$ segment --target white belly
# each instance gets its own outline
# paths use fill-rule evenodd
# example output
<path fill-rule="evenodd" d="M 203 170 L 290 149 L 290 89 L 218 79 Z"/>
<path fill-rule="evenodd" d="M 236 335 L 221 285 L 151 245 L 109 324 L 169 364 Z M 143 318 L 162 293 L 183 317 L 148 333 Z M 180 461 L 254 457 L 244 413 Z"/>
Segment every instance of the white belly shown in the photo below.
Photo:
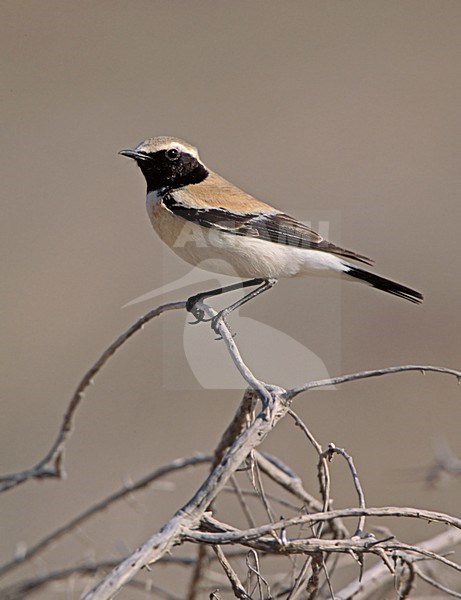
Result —
<path fill-rule="evenodd" d="M 154 192 L 150 192 L 147 197 L 147 212 L 155 230 L 163 241 L 180 257 L 187 262 L 208 271 L 244 278 L 261 278 L 265 279 L 308 275 L 339 276 L 344 270 L 345 261 L 331 254 L 315 250 L 305 249 L 229 233 L 215 228 L 206 228 L 172 214 L 161 202 L 161 198 Z"/>

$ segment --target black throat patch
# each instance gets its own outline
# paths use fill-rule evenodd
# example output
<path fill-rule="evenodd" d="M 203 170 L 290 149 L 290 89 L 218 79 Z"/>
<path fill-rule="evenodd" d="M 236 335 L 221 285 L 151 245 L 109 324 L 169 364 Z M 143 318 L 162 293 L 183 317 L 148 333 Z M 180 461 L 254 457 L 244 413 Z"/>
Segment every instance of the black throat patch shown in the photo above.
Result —
<path fill-rule="evenodd" d="M 206 167 L 193 155 L 183 152 L 175 159 L 168 158 L 168 154 L 164 149 L 150 154 L 146 154 L 146 159 L 136 161 L 146 179 L 148 192 L 155 191 L 162 189 L 169 190 L 177 189 L 189 185 L 199 183 L 205 179 L 209 173 Z"/>

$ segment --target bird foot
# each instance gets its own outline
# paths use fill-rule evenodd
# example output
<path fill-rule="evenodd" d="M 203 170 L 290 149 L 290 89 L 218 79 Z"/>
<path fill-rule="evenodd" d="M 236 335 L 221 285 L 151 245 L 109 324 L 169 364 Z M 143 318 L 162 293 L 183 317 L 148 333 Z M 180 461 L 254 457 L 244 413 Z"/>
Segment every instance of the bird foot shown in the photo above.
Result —
<path fill-rule="evenodd" d="M 200 295 L 196 295 L 198 296 L 193 296 L 189 298 L 186 302 L 186 310 L 192 314 L 197 320 L 188 323 L 192 324 L 196 324 L 210 320 L 205 318 L 205 314 L 202 308 L 197 306 L 197 302 L 202 299 Z"/>

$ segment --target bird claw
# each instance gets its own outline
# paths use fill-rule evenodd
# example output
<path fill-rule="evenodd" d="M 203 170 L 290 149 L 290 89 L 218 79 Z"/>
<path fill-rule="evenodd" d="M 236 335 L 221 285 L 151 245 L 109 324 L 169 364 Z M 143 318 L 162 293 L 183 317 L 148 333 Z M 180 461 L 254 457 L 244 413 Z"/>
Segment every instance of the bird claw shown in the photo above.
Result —
<path fill-rule="evenodd" d="M 197 324 L 206 322 L 210 322 L 212 330 L 219 336 L 215 339 L 218 341 L 223 339 L 223 338 L 219 331 L 220 324 L 223 323 L 229 328 L 225 319 L 227 313 L 226 310 L 221 311 L 211 318 L 205 317 L 205 312 L 195 304 L 201 299 L 194 296 L 188 299 L 186 303 L 186 310 L 194 316 L 196 320 L 188 323 L 191 324 Z M 231 332 L 231 337 L 234 338 L 236 334 Z"/>
<path fill-rule="evenodd" d="M 232 338 L 233 338 L 237 335 L 231 331 L 229 326 L 225 318 L 228 313 L 224 310 L 214 316 L 213 318 L 209 319 L 211 322 L 211 326 L 213 330 L 219 337 L 215 339 L 219 340 L 223 339 L 223 338 L 219 331 L 219 327 L 222 322 L 225 325 L 230 333 Z"/>
<path fill-rule="evenodd" d="M 211 318 L 206 318 L 203 310 L 197 307 L 192 307 L 190 311 L 193 316 L 196 317 L 196 321 L 190 321 L 189 324 L 195 324 L 204 323 L 208 322 L 212 320 Z"/>
<path fill-rule="evenodd" d="M 224 317 L 221 312 L 220 312 L 210 319 L 209 320 L 211 323 L 211 327 L 215 333 L 219 335 L 219 339 L 223 339 L 218 329 L 221 322 L 224 322 Z"/>
<path fill-rule="evenodd" d="M 195 296 L 188 298 L 186 305 L 186 310 L 192 314 L 197 320 L 190 322 L 190 324 L 197 324 L 202 322 L 206 320 L 204 311 L 196 305 L 199 299 Z"/>
<path fill-rule="evenodd" d="M 198 323 L 202 322 L 200 318 L 199 320 L 198 317 L 196 320 L 188 322 L 188 324 L 194 325 L 196 324 L 200 324 Z"/>

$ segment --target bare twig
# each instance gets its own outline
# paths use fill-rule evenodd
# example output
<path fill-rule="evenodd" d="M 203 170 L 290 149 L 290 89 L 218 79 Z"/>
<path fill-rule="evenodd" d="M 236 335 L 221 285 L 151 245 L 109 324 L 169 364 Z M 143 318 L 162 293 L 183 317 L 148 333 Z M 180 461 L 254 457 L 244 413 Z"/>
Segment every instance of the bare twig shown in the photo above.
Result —
<path fill-rule="evenodd" d="M 322 511 L 322 504 L 316 498 L 307 492 L 303 486 L 301 478 L 278 459 L 265 453 L 263 454 L 256 451 L 253 454 L 254 459 L 256 460 L 260 469 L 269 477 L 283 488 L 291 493 L 305 504 L 311 510 Z"/>
<path fill-rule="evenodd" d="M 232 489 L 236 496 L 239 504 L 246 519 L 250 527 L 256 526 L 256 522 L 246 501 L 245 495 L 246 495 L 239 485 L 235 475 L 233 475 L 230 480 L 232 485 Z M 254 496 L 258 498 L 260 497 L 259 491 L 252 490 Z"/>
<path fill-rule="evenodd" d="M 424 571 L 415 564 L 413 564 L 413 569 L 416 576 L 417 576 L 430 585 L 436 589 L 445 593 L 455 598 L 461 599 L 461 592 L 457 592 L 445 586 L 438 582 L 432 577 L 423 572 Z"/>
<path fill-rule="evenodd" d="M 318 460 L 317 471 L 320 489 L 320 493 L 323 501 L 322 511 L 327 511 L 330 507 L 330 474 L 328 464 L 329 460 L 328 455 L 323 450 L 322 446 L 315 438 L 302 419 L 294 411 L 290 409 L 289 414 L 294 420 L 296 424 L 303 432 L 315 450 L 318 456 Z M 312 582 L 319 580 L 316 576 L 318 564 L 312 557 L 308 557 L 300 571 L 288 599 L 296 600 L 304 595 L 304 587 L 311 588 L 309 595 L 313 597 L 317 592 L 317 588 L 314 590 Z M 347 533 L 342 522 L 328 521 L 333 534 L 339 537 L 346 537 Z M 320 537 L 326 524 L 324 521 L 312 527 L 314 537 Z M 325 572 L 325 580 L 331 591 L 330 579 L 323 556 L 320 552 L 321 560 L 321 564 Z M 310 579 L 310 585 L 307 579 L 310 568 L 312 572 Z"/>
<path fill-rule="evenodd" d="M 323 501 L 321 511 L 327 511 L 330 505 L 330 475 L 328 465 L 328 458 L 319 442 L 315 438 L 301 418 L 291 409 L 290 409 L 288 413 L 295 422 L 297 426 L 301 429 L 315 450 L 318 456 L 318 463 L 317 470 L 321 496 Z M 324 524 L 319 524 L 315 535 L 319 538 Z"/>
<path fill-rule="evenodd" d="M 256 539 L 275 531 L 302 524 L 310 524 L 330 520 L 338 517 L 343 518 L 362 516 L 371 517 L 397 517 L 412 518 L 448 525 L 461 530 L 461 519 L 439 512 L 403 507 L 388 507 L 379 508 L 369 507 L 364 509 L 358 508 L 338 509 L 320 513 L 309 514 L 286 519 L 245 530 L 226 531 L 222 533 L 206 533 L 199 531 L 190 530 L 184 532 L 185 537 L 196 542 L 223 544 L 231 542 L 238 542 L 243 543 L 247 541 Z M 353 546 L 355 541 L 359 541 L 359 546 L 362 550 L 364 545 L 371 546 L 374 542 L 367 538 L 362 539 L 352 538 L 348 541 Z"/>
<path fill-rule="evenodd" d="M 401 570 L 395 574 L 394 578 L 395 582 L 395 586 L 399 600 L 406 600 L 410 596 L 415 584 L 415 573 L 413 565 L 413 560 L 409 560 L 404 556 L 400 556 Z"/>
<path fill-rule="evenodd" d="M 283 544 L 272 536 L 261 536 L 253 538 L 239 537 L 237 542 L 249 548 L 274 555 L 292 555 L 296 554 L 313 555 L 319 552 L 331 554 L 341 554 L 352 555 L 373 554 L 379 557 L 386 565 L 387 570 L 393 574 L 395 570 L 390 558 L 404 558 L 408 560 L 412 556 L 418 556 L 437 561 L 461 574 L 461 565 L 455 563 L 440 555 L 416 545 L 411 545 L 388 539 L 371 542 L 367 539 L 332 540 L 319 538 L 299 539 L 286 540 Z M 211 545 L 222 539 L 222 544 L 230 543 L 228 539 L 229 532 L 221 534 L 194 534 L 190 532 L 184 534 L 183 539 L 198 543 L 207 543 Z"/>
<path fill-rule="evenodd" d="M 243 489 L 239 486 L 237 490 L 233 483 L 234 476 L 232 477 L 232 486 L 227 487 L 223 488 L 223 492 L 236 495 L 239 499 L 239 503 L 242 497 L 246 496 L 255 497 L 259 497 L 259 493 L 255 490 Z M 266 497 L 274 502 L 275 502 L 286 508 L 290 509 L 299 513 L 302 507 L 289 501 L 270 493 L 266 492 Z M 243 506 L 242 509 L 245 513 L 247 520 L 251 520 L 251 515 L 248 515 Z M 250 527 L 256 526 L 253 522 L 249 523 Z"/>
<path fill-rule="evenodd" d="M 461 382 L 461 372 L 440 367 L 409 365 L 367 371 L 316 381 L 288 390 L 261 382 L 244 363 L 225 321 L 221 319 L 217 324 L 217 329 L 238 371 L 249 386 L 238 412 L 216 448 L 211 473 L 193 496 L 162 528 L 119 564 L 85 596 L 85 600 L 104 600 L 110 598 L 134 578 L 141 568 L 161 560 L 176 545 L 188 541 L 205 545 L 239 544 L 251 549 L 255 565 L 248 565 L 256 575 L 259 595 L 263 597 L 263 583 L 269 587 L 262 575 L 257 552 L 287 555 L 301 554 L 315 558 L 315 567 L 309 576 L 307 562 L 298 579 L 298 590 L 307 586 L 312 598 L 319 588 L 321 568 L 325 569 L 325 556 L 344 553 L 361 559 L 364 554 L 371 553 L 379 557 L 392 572 L 391 556 L 411 566 L 415 556 L 424 556 L 461 572 L 461 566 L 421 546 L 410 546 L 389 538 L 382 540 L 356 536 L 350 539 L 340 519 L 352 517 L 407 517 L 442 523 L 461 531 L 461 520 L 441 513 L 410 508 L 387 507 L 366 509 L 356 469 L 346 452 L 331 445 L 325 453 L 304 424 L 303 429 L 315 447 L 322 462 L 321 490 L 324 501 L 322 505 L 305 490 L 299 477 L 274 457 L 263 456 L 255 450 L 274 427 L 288 412 L 292 399 L 305 391 L 361 379 L 406 371 L 432 371 L 453 375 Z M 250 454 L 258 469 L 317 513 L 274 521 L 269 510 L 268 496 L 263 498 L 271 523 L 241 531 L 217 521 L 207 512 L 216 498 Z M 118 348 L 147 322 L 166 311 L 184 308 L 185 302 L 161 305 L 143 317 L 109 347 L 80 382 L 67 410 L 57 439 L 50 451 L 35 467 L 0 479 L 6 490 L 31 478 L 58 477 L 62 475 L 62 460 L 64 447 L 71 430 L 74 417 L 86 389 L 94 377 Z M 348 460 L 359 497 L 360 508 L 329 511 L 329 478 L 326 459 L 339 452 Z M 28 551 L 25 560 L 105 506 L 99 503 Z M 235 592 L 246 593 L 220 547 L 216 553 Z M 287 529 L 294 526 L 314 527 L 316 536 L 308 538 L 288 538 Z M 322 523 L 330 524 L 329 531 L 337 534 L 333 540 L 320 538 Z M 201 301 L 199 306 L 209 318 L 218 313 Z M 200 564 L 196 563 L 197 587 L 202 576 Z M 2 568 L 8 570 L 20 563 L 12 561 Z M 256 488 L 263 494 L 262 480 L 259 476 Z M 257 399 L 261 400 L 262 408 L 254 415 Z M 115 500 L 134 489 L 115 493 Z"/>
<path fill-rule="evenodd" d="M 257 396 L 253 389 L 247 389 L 244 394 L 241 402 L 231 422 L 224 432 L 214 452 L 214 457 L 211 467 L 211 471 L 218 465 L 225 453 L 233 443 L 237 436 L 249 427 L 250 423 L 254 418 L 254 412 L 257 401 Z M 196 564 L 192 576 L 189 586 L 188 596 L 188 600 L 195 600 L 198 596 L 199 585 L 205 569 L 205 564 L 208 558 L 206 547 L 201 546 L 198 551 Z"/>
<path fill-rule="evenodd" d="M 253 550 L 248 553 L 246 559 L 246 563 L 248 571 L 248 585 L 250 588 L 252 576 L 253 574 L 256 578 L 256 582 L 253 588 L 250 592 L 252 597 L 254 597 L 254 590 L 257 587 L 259 595 L 259 599 L 263 600 L 264 597 L 263 592 L 263 584 L 267 590 L 267 597 L 271 598 L 272 596 L 270 589 L 269 583 L 263 576 L 261 572 L 260 563 L 258 553 Z M 251 559 L 254 561 L 254 567 L 251 563 Z"/>
<path fill-rule="evenodd" d="M 246 430 L 254 419 L 254 413 L 257 401 L 257 397 L 253 389 L 248 388 L 244 394 L 241 402 L 232 420 L 224 432 L 214 452 L 213 469 L 221 461 L 223 456 L 239 435 Z"/>
<path fill-rule="evenodd" d="M 258 494 L 264 507 L 265 511 L 267 515 L 270 520 L 274 520 L 273 512 L 270 504 L 269 499 L 265 492 L 261 476 L 261 472 L 259 468 L 258 463 L 254 460 L 251 461 L 250 481 L 254 489 Z"/>
<path fill-rule="evenodd" d="M 344 449 L 336 447 L 333 443 L 330 443 L 324 454 L 330 461 L 334 453 L 338 454 L 344 458 L 348 464 L 352 474 L 353 480 L 357 493 L 359 502 L 359 506 L 361 509 L 365 509 L 365 499 L 361 484 L 360 483 L 359 477 L 352 458 Z M 354 536 L 361 536 L 364 530 L 365 516 L 361 516 Z"/>
<path fill-rule="evenodd" d="M 238 576 L 231 566 L 220 546 L 212 546 L 220 563 L 229 580 L 236 598 L 240 598 L 244 600 L 251 600 L 250 596 L 246 593 L 244 588 Z"/>
<path fill-rule="evenodd" d="M 273 400 L 271 391 L 273 387 L 276 394 L 285 391 L 276 386 L 267 385 L 258 379 L 254 375 L 244 362 L 236 345 L 232 334 L 224 319 L 220 319 L 218 323 L 217 332 L 224 342 L 229 352 L 231 358 L 241 375 L 247 383 L 250 388 L 253 389 L 264 404 L 270 404 Z M 209 318 L 217 317 L 217 312 L 202 301 L 199 301 L 197 304 Z"/>
<path fill-rule="evenodd" d="M 291 400 L 301 393 L 315 389 L 359 380 L 368 378 L 381 376 L 389 374 L 411 371 L 418 371 L 423 374 L 426 372 L 435 372 L 452 375 L 458 379 L 458 383 L 461 383 L 461 371 L 447 368 L 428 365 L 402 365 L 398 366 L 390 367 L 385 368 L 353 373 L 331 378 L 309 382 L 303 385 L 287 390 L 285 398 Z"/>
<path fill-rule="evenodd" d="M 103 511 L 116 502 L 139 490 L 141 490 L 160 478 L 172 473 L 189 467 L 211 462 L 212 457 L 204 454 L 198 454 L 193 457 L 177 459 L 168 465 L 161 467 L 148 475 L 131 484 L 125 486 L 116 492 L 108 496 L 44 538 L 11 561 L 5 564 L 0 567 L 0 577 L 27 561 L 29 561 L 59 539 L 74 530 L 99 512 Z"/>
<path fill-rule="evenodd" d="M 279 403 L 275 403 L 273 409 L 263 410 L 256 418 L 251 427 L 240 435 L 215 469 L 187 504 L 180 508 L 158 533 L 149 538 L 146 542 L 116 568 L 91 592 L 85 596 L 85 600 L 110 598 L 117 590 L 134 576 L 143 566 L 155 562 L 168 551 L 179 541 L 184 530 L 198 525 L 206 509 L 216 497 L 232 475 L 240 466 L 252 448 L 262 440 L 284 414 Z"/>
<path fill-rule="evenodd" d="M 144 566 L 157 561 L 181 539 L 183 532 L 198 525 L 204 513 L 226 484 L 232 474 L 237 470 L 253 448 L 260 444 L 269 432 L 285 414 L 288 406 L 281 398 L 281 389 L 274 386 L 263 386 L 261 394 L 264 404 L 263 408 L 250 426 L 238 437 L 211 474 L 188 503 L 178 510 L 159 532 L 155 534 L 131 555 L 128 557 L 85 597 L 86 600 L 102 599 L 111 597 Z M 225 341 L 230 341 L 231 352 L 233 342 L 232 337 L 224 322 L 220 322 L 219 331 Z M 241 360 L 240 355 L 232 357 L 237 365 Z M 250 372 L 249 379 L 255 378 Z"/>
<path fill-rule="evenodd" d="M 320 580 L 319 579 L 320 572 L 323 567 L 323 557 L 322 553 L 316 553 L 312 558 L 312 573 L 307 583 L 306 590 L 308 600 L 314 600 L 318 593 Z"/>
<path fill-rule="evenodd" d="M 78 578 L 83 581 L 85 578 L 89 578 L 114 567 L 119 562 L 115 560 L 92 564 L 88 564 L 78 565 L 68 568 L 57 570 L 33 577 L 11 585 L 0 590 L 0 596 L 1 600 L 20 600 L 29 596 L 33 593 L 41 590 L 51 584 L 61 581 L 67 581 L 71 578 Z M 182 599 L 156 586 L 149 583 L 148 589 L 155 594 L 155 598 L 162 598 L 166 600 L 180 600 Z M 141 581 L 131 580 L 128 585 L 141 591 L 146 591 L 146 583 Z"/>
<path fill-rule="evenodd" d="M 109 359 L 125 342 L 151 320 L 165 312 L 185 308 L 186 302 L 182 301 L 162 305 L 150 311 L 143 316 L 109 346 L 84 376 L 78 385 L 64 415 L 63 420 L 57 438 L 48 453 L 37 463 L 31 468 L 12 474 L 0 476 L 0 492 L 8 490 L 21 484 L 32 478 L 42 479 L 47 478 L 62 478 L 64 470 L 63 459 L 64 446 L 71 435 L 75 413 L 84 396 L 85 391 L 92 382 L 94 378 Z"/>
<path fill-rule="evenodd" d="M 86 596 L 84 600 L 102 600 L 110 597 L 143 566 L 156 561 L 176 543 L 181 539 L 189 539 L 209 543 L 210 538 L 198 537 L 215 535 L 215 544 L 221 543 L 218 539 L 224 539 L 215 534 L 203 534 L 191 531 L 197 527 L 207 508 L 252 449 L 256 448 L 267 434 L 284 415 L 288 409 L 288 401 L 300 393 L 314 388 L 394 372 L 409 370 L 433 370 L 452 374 L 461 379 L 461 373 L 452 370 L 439 368 L 410 366 L 397 367 L 376 371 L 369 371 L 311 383 L 288 391 L 264 384 L 255 377 L 244 363 L 226 323 L 222 320 L 218 323 L 218 332 L 226 345 L 233 361 L 242 376 L 263 402 L 263 409 L 248 428 L 238 437 L 223 457 L 221 461 L 192 499 L 174 515 L 162 529 L 148 540 L 134 553 L 126 559 Z M 335 516 L 342 516 L 346 513 L 332 511 L 316 521 L 329 520 Z M 368 514 L 380 515 L 379 511 L 355 509 L 357 516 Z M 216 315 L 215 311 L 202 302 L 201 307 L 208 316 L 212 317 Z M 440 520 L 453 524 L 453 519 L 445 514 Z M 273 551 L 275 541 L 272 537 L 270 545 Z M 418 511 L 417 515 L 420 519 L 425 511 Z M 390 513 L 385 509 L 379 509 L 386 514 Z M 346 516 L 350 516 L 354 511 L 349 511 Z M 359 550 L 363 550 L 363 541 Z M 412 516 L 410 511 L 406 516 Z M 231 536 L 236 533 L 226 533 Z M 260 530 L 257 535 L 262 535 Z M 267 548 L 267 544 L 261 544 Z"/>
<path fill-rule="evenodd" d="M 382 591 L 385 586 L 389 584 L 389 579 L 385 577 L 387 569 L 381 564 L 377 564 L 364 572 L 360 578 L 358 578 L 337 592 L 335 596 L 338 600 L 364 600 L 368 598 L 373 598 L 380 597 Z M 438 535 L 419 543 L 417 547 L 421 550 L 436 553 L 441 553 L 457 544 L 461 543 L 461 531 L 456 529 L 450 529 Z"/>

